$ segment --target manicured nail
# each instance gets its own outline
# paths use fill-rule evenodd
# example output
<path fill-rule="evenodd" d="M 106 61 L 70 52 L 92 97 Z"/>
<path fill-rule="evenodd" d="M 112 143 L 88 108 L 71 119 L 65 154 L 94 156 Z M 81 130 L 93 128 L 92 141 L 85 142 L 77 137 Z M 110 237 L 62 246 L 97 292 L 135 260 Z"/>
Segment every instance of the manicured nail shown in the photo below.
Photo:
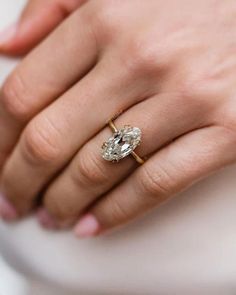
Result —
<path fill-rule="evenodd" d="M 18 215 L 16 210 L 10 202 L 1 194 L 0 195 L 0 216 L 3 220 L 8 221 L 13 221 L 17 219 Z"/>
<path fill-rule="evenodd" d="M 79 221 L 75 227 L 74 231 L 77 236 L 82 238 L 95 236 L 100 230 L 100 226 L 97 220 L 94 215 L 90 214 L 87 214 Z"/>
<path fill-rule="evenodd" d="M 14 37 L 16 35 L 17 29 L 18 26 L 16 24 L 9 26 L 9 27 L 1 32 L 0 33 L 0 48 L 5 47 Z"/>
<path fill-rule="evenodd" d="M 37 218 L 41 226 L 47 229 L 51 229 L 51 230 L 59 228 L 58 227 L 57 223 L 54 219 L 48 212 L 46 209 L 42 208 L 38 210 L 37 214 Z"/>

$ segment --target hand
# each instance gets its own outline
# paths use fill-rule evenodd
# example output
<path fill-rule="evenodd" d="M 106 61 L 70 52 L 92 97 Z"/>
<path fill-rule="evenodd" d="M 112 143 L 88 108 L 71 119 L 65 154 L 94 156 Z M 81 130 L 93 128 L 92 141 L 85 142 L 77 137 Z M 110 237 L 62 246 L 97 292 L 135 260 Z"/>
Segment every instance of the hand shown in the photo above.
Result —
<path fill-rule="evenodd" d="M 39 195 L 44 207 L 38 214 L 41 223 L 47 227 L 62 227 L 72 225 L 80 218 L 75 228 L 76 234 L 80 236 L 92 236 L 126 223 L 147 211 L 158 206 L 179 192 L 218 169 L 234 162 L 236 158 L 236 100 L 235 96 L 236 74 L 235 42 L 236 28 L 236 1 L 190 0 L 151 0 L 147 2 L 138 0 L 122 1 L 90 0 L 60 25 L 50 37 L 27 56 L 6 81 L 2 89 L 0 112 L 2 169 L 1 188 L 3 196 L 1 210 L 4 217 L 8 219 L 28 213 L 37 202 Z M 119 128 L 127 124 L 139 127 L 144 135 L 137 152 L 140 156 L 149 158 L 144 165 L 138 166 L 132 157 L 128 157 L 117 163 L 110 163 L 102 159 L 100 145 L 112 134 L 105 123 L 120 110 L 125 110 L 115 121 Z"/>

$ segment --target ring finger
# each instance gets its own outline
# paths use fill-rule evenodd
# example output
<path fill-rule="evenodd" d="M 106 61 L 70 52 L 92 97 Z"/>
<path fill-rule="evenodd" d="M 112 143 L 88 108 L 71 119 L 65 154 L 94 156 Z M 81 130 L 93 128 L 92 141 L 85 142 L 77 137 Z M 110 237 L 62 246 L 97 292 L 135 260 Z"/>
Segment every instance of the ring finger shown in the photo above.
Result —
<path fill-rule="evenodd" d="M 39 219 L 42 225 L 47 227 L 66 226 L 73 224 L 78 216 L 100 197 L 106 193 L 123 180 L 138 166 L 132 157 L 128 157 L 117 164 L 109 163 L 102 159 L 101 154 L 101 143 L 112 134 L 108 127 L 91 140 L 79 151 L 70 164 L 64 171 L 50 186 L 45 193 L 44 198 L 44 206 L 46 210 L 39 210 Z M 191 116 L 186 116 L 189 112 L 190 106 L 179 96 L 171 94 L 157 95 L 134 106 L 121 115 L 116 121 L 117 126 L 121 127 L 125 125 L 137 126 L 143 131 L 142 143 L 137 150 L 142 157 L 148 156 L 179 136 L 194 129 L 204 126 L 204 115 L 202 109 L 190 107 L 195 110 Z"/>

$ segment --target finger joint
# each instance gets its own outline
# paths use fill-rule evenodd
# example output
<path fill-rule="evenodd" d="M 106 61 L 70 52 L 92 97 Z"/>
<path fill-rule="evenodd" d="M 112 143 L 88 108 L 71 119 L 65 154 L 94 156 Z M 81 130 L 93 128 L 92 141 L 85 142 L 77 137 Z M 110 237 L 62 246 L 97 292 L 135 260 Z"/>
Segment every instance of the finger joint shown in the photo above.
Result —
<path fill-rule="evenodd" d="M 28 161 L 34 164 L 52 164 L 62 157 L 60 149 L 53 137 L 48 130 L 41 127 L 36 124 L 30 124 L 27 128 L 24 134 L 23 139 L 23 150 L 24 154 Z"/>
<path fill-rule="evenodd" d="M 32 115 L 32 110 L 31 103 L 30 103 L 32 99 L 31 95 L 30 95 L 25 82 L 21 74 L 17 72 L 14 72 L 8 77 L 3 86 L 1 92 L 1 100 L 4 108 L 10 116 L 17 120 L 17 121 L 24 122 L 28 120 Z"/>

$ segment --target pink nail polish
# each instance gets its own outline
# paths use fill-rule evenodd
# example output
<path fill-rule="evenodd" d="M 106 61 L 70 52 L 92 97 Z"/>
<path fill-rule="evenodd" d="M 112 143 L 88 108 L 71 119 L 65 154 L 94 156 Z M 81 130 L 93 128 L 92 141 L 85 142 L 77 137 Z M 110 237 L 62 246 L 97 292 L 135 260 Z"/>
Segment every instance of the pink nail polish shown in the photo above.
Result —
<path fill-rule="evenodd" d="M 9 27 L 1 32 L 0 33 L 0 48 L 6 45 L 7 45 L 7 43 L 11 41 L 11 40 L 15 35 L 17 31 L 17 25 L 15 24 L 10 26 Z"/>
<path fill-rule="evenodd" d="M 77 224 L 75 227 L 74 231 L 77 236 L 80 237 L 91 237 L 96 235 L 100 231 L 100 227 L 99 223 L 95 217 L 95 216 L 91 214 L 88 214 L 81 218 L 81 219 Z"/>
<path fill-rule="evenodd" d="M 16 210 L 10 202 L 1 194 L 0 195 L 0 217 L 6 221 L 15 221 L 13 220 L 17 219 L 18 215 Z"/>
<path fill-rule="evenodd" d="M 58 228 L 57 223 L 54 219 L 48 212 L 46 209 L 42 208 L 38 210 L 37 214 L 37 218 L 42 227 L 43 227 L 47 229 L 52 229 L 50 230 L 56 229 Z"/>

